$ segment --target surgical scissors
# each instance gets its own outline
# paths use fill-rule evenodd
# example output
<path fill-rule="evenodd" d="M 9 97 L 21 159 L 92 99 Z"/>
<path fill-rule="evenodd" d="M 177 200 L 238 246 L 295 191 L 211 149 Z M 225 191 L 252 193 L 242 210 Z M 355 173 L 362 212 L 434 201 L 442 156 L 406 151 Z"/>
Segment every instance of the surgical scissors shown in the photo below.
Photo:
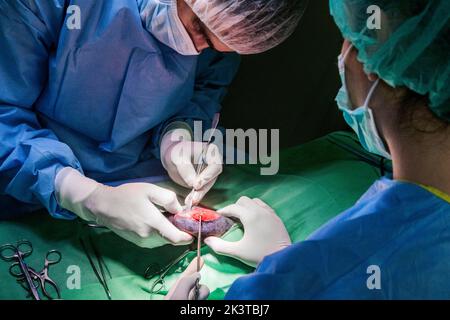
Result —
<path fill-rule="evenodd" d="M 159 276 L 153 283 L 150 289 L 150 294 L 157 294 L 162 291 L 165 287 L 165 278 L 170 270 L 185 258 L 194 250 L 192 245 L 187 249 L 177 258 L 173 262 L 169 263 L 166 267 L 161 269 L 158 271 L 150 273 L 150 270 L 155 269 L 155 264 L 150 265 L 146 270 L 144 276 L 146 279 L 150 279 L 158 275 Z"/>
<path fill-rule="evenodd" d="M 56 294 L 57 299 L 61 299 L 60 291 L 55 281 L 49 277 L 48 273 L 49 269 L 49 266 L 56 264 L 60 262 L 62 258 L 62 256 L 60 252 L 56 250 L 51 250 L 47 252 L 45 259 L 44 268 L 40 272 L 36 272 L 33 268 L 29 268 L 30 273 L 34 280 L 39 281 L 40 286 L 42 291 L 47 298 L 51 300 L 56 299 L 47 291 L 49 285 Z"/>
<path fill-rule="evenodd" d="M 24 258 L 29 256 L 33 252 L 33 248 L 31 242 L 27 240 L 19 240 L 15 245 L 11 244 L 5 244 L 0 247 L 0 258 L 5 261 L 17 261 L 10 268 L 10 273 L 13 275 L 18 275 L 13 273 L 13 268 L 17 266 L 19 267 L 21 271 L 20 275 L 27 284 L 29 290 L 31 294 L 35 300 L 41 300 L 41 299 L 37 290 L 37 287 L 30 273 L 30 269 L 25 262 Z"/>

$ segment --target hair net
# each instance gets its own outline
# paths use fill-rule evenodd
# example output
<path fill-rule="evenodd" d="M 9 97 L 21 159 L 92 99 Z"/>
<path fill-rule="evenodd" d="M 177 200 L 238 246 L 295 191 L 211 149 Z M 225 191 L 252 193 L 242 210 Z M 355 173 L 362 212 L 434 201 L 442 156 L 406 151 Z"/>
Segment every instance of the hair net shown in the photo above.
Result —
<path fill-rule="evenodd" d="M 203 23 L 225 44 L 232 49 L 241 54 L 254 54 L 266 51 L 278 45 L 288 38 L 294 31 L 307 6 L 309 0 L 185 0 Z"/>
<path fill-rule="evenodd" d="M 330 8 L 333 16 L 344 37 L 353 43 L 359 51 L 358 59 L 364 64 L 366 72 L 375 73 L 381 78 L 392 86 L 404 86 L 422 95 L 428 95 L 430 102 L 430 107 L 435 114 L 446 121 L 450 121 L 450 0 L 330 0 Z M 380 24 L 378 30 L 369 18 L 373 15 L 372 5 L 378 6 L 380 14 Z"/>

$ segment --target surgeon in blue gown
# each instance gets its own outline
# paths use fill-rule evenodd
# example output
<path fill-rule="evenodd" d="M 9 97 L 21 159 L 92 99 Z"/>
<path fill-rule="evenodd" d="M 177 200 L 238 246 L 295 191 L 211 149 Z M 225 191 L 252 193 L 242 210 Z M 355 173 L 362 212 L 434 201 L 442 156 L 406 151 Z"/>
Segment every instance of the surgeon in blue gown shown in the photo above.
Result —
<path fill-rule="evenodd" d="M 292 245 L 285 227 L 274 211 L 261 200 L 243 197 L 236 203 L 219 211 L 224 215 L 240 219 L 245 229 L 244 237 L 239 242 L 227 242 L 217 238 L 206 238 L 205 243 L 218 253 L 236 258 L 256 268 L 255 272 L 234 282 L 227 295 L 226 299 L 450 299 L 450 291 L 450 119 L 450 2 L 446 0 L 439 1 L 403 0 L 330 0 L 331 12 L 345 39 L 338 64 L 343 85 L 337 97 L 337 103 L 347 122 L 356 132 L 362 145 L 370 152 L 393 161 L 393 174 L 376 181 L 354 206 L 331 220 L 303 241 Z M 188 297 L 199 275 L 193 270 L 171 288 L 170 297 Z M 376 21 L 368 21 L 367 8 L 375 4 L 380 9 L 378 29 Z"/>
<path fill-rule="evenodd" d="M 203 129 L 208 127 L 237 71 L 240 54 L 254 54 L 266 51 L 281 43 L 293 32 L 304 10 L 304 1 L 258 0 L 251 6 L 240 0 L 213 1 L 199 0 L 47 0 L 0 0 L 0 218 L 44 207 L 53 217 L 67 219 L 80 218 L 104 225 L 125 238 L 141 246 L 154 247 L 167 243 L 185 244 L 193 240 L 190 236 L 180 231 L 163 218 L 156 205 L 163 207 L 172 214 L 182 209 L 174 193 L 149 183 L 130 183 L 112 188 L 105 183 L 168 175 L 178 184 L 196 190 L 191 195 L 197 203 L 213 185 L 222 169 L 221 163 L 212 158 L 204 172 L 197 176 L 192 162 L 199 148 L 190 148 L 187 161 L 179 161 L 171 151 L 180 144 L 196 145 L 202 142 L 191 142 L 193 121 L 203 121 Z M 256 23 L 259 33 L 255 33 Z"/>

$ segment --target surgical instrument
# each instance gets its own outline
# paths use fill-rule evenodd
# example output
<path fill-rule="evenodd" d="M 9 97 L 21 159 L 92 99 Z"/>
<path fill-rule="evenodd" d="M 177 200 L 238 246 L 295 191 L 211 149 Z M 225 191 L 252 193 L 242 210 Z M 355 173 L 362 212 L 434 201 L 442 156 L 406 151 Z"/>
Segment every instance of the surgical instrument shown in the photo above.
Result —
<path fill-rule="evenodd" d="M 205 159 L 208 148 L 212 141 L 212 139 L 217 128 L 219 123 L 220 117 L 220 113 L 216 113 L 213 118 L 212 125 L 211 124 L 210 134 L 206 144 L 203 145 L 201 154 L 200 154 L 198 162 L 197 160 L 197 165 L 196 176 L 198 177 L 201 172 L 203 171 L 205 162 L 206 162 L 206 159 Z M 193 197 L 192 195 L 186 204 L 186 211 L 190 211 L 192 209 L 193 203 Z M 195 193 L 195 188 L 193 188 L 191 194 Z"/>
<path fill-rule="evenodd" d="M 29 268 L 25 262 L 24 258 L 29 256 L 33 252 L 33 248 L 31 242 L 27 240 L 19 240 L 16 245 L 10 244 L 5 244 L 0 247 L 0 256 L 2 260 L 7 261 L 16 261 L 16 263 L 11 266 L 10 271 L 11 275 L 13 269 L 16 265 L 20 267 L 21 272 L 27 284 L 28 289 L 35 300 L 41 300 L 41 299 L 37 290 L 37 287 L 33 280 L 32 276 L 30 274 Z"/>
<path fill-rule="evenodd" d="M 155 280 L 150 288 L 150 294 L 157 294 L 162 291 L 165 287 L 165 278 L 169 272 L 175 266 L 179 263 L 191 253 L 194 249 L 193 245 L 192 245 L 187 249 L 178 257 L 173 261 L 163 268 L 156 271 L 156 264 L 152 264 L 148 266 L 145 272 L 144 276 L 146 279 L 150 279 L 156 276 L 159 277 Z"/>
<path fill-rule="evenodd" d="M 89 242 L 93 252 L 97 260 L 97 264 L 99 265 L 100 272 L 97 268 L 82 237 L 79 238 L 79 241 L 82 247 L 94 272 L 96 276 L 103 288 L 109 300 L 113 300 L 112 299 L 111 293 L 108 286 L 105 274 L 103 265 L 104 265 L 111 279 L 111 275 L 106 265 L 99 252 L 95 246 L 92 238 L 89 234 Z"/>
<path fill-rule="evenodd" d="M 51 300 L 56 299 L 61 299 L 60 291 L 55 281 L 49 277 L 49 267 L 60 262 L 62 258 L 62 256 L 60 252 L 56 250 L 51 250 L 47 252 L 45 259 L 44 268 L 40 272 L 34 271 L 36 270 L 30 267 L 28 269 L 31 276 L 33 280 L 38 281 L 38 286 L 40 286 L 42 292 L 47 298 Z M 14 264 L 9 272 L 14 276 L 17 277 L 19 282 L 25 281 L 25 276 L 21 273 L 17 273 L 13 272 Z M 51 287 L 51 289 L 56 294 L 56 298 L 49 292 L 48 287 Z"/>
<path fill-rule="evenodd" d="M 202 215 L 200 215 L 199 218 L 199 226 L 197 242 L 197 272 L 200 272 L 201 268 L 201 251 L 202 231 Z M 194 300 L 198 300 L 199 298 L 200 288 L 199 279 L 197 279 L 195 285 Z"/>

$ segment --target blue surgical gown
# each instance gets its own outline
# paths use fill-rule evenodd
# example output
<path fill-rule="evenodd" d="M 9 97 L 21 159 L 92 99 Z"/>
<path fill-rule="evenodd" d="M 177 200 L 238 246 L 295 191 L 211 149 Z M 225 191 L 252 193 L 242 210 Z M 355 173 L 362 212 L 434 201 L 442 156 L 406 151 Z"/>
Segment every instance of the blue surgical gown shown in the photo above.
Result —
<path fill-rule="evenodd" d="M 4 212 L 5 199 L 14 199 L 23 203 L 43 205 L 54 217 L 71 218 L 71 214 L 58 207 L 54 194 L 54 179 L 59 169 L 68 166 L 75 168 L 89 176 L 103 182 L 144 177 L 162 173 L 158 154 L 160 134 L 169 123 L 180 120 L 191 124 L 195 120 L 204 120 L 204 127 L 208 126 L 214 113 L 219 111 L 221 101 L 238 68 L 239 56 L 235 54 L 222 54 L 208 50 L 199 56 L 183 56 L 159 42 L 143 27 L 136 0 L 0 0 L 0 209 Z M 81 29 L 73 29 L 76 11 L 68 10 L 70 5 L 79 6 Z"/>
<path fill-rule="evenodd" d="M 450 299 L 450 203 L 436 196 L 420 186 L 383 178 L 375 183 L 355 205 L 329 222 L 304 241 L 293 245 L 279 252 L 265 258 L 253 274 L 238 279 L 232 286 L 227 295 L 227 299 L 266 299 L 270 300 L 283 299 Z"/>

